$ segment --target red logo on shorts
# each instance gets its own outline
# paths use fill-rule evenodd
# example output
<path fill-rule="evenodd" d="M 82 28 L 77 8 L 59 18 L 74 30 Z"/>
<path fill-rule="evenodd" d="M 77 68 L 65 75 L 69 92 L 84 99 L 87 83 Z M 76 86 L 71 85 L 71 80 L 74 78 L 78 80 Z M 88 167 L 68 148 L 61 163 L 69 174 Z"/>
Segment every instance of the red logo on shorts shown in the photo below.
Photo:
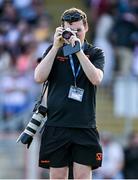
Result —
<path fill-rule="evenodd" d="M 50 161 L 48 160 L 42 160 L 39 162 L 44 163 L 50 163 Z"/>
<path fill-rule="evenodd" d="M 97 161 L 101 161 L 102 159 L 102 153 L 96 153 L 96 159 Z"/>

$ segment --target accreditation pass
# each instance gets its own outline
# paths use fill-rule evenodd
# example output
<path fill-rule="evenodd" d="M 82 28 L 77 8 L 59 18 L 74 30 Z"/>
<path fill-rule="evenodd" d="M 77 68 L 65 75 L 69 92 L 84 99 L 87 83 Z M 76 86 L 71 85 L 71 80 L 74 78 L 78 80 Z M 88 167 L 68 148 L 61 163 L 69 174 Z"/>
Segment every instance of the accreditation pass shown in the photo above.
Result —
<path fill-rule="evenodd" d="M 80 102 L 82 102 L 84 91 L 85 90 L 74 86 L 70 86 L 70 88 L 68 98 L 70 98 Z"/>

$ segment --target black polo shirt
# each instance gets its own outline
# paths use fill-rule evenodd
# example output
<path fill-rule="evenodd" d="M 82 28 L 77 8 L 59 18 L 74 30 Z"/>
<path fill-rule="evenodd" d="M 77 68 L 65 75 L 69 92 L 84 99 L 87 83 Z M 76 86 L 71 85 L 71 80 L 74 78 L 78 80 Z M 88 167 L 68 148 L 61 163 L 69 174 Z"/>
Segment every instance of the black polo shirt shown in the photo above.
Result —
<path fill-rule="evenodd" d="M 50 74 L 48 78 L 49 83 L 48 92 L 47 104 L 48 108 L 48 112 L 47 114 L 48 118 L 46 124 L 49 126 L 65 127 L 86 128 L 96 127 L 96 122 L 95 118 L 96 114 L 96 86 L 92 84 L 86 76 L 82 68 L 81 68 L 76 82 L 78 87 L 84 89 L 84 93 L 83 97 L 82 102 L 81 102 L 68 98 L 69 90 L 71 85 L 74 85 L 74 78 L 71 67 L 69 57 L 64 57 L 63 54 L 62 48 L 60 48 L 57 54 L 52 67 Z M 103 72 L 104 64 L 104 54 L 102 50 L 98 48 L 91 45 L 85 41 L 84 48 L 84 52 L 93 64 L 96 67 L 102 70 Z M 79 60 L 78 60 L 76 55 L 74 53 L 73 58 L 74 62 L 76 67 L 77 65 L 78 67 Z M 43 57 L 47 54 L 50 49 L 51 49 L 52 45 L 51 45 L 44 54 Z"/>

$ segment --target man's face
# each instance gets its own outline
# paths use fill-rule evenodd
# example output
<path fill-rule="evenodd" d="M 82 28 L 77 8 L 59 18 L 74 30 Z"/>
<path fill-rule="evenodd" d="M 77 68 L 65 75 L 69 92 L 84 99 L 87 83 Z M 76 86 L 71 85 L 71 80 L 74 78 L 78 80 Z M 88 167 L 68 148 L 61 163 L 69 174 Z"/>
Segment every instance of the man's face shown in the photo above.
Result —
<path fill-rule="evenodd" d="M 80 39 L 81 43 L 83 43 L 85 38 L 85 35 L 88 30 L 88 28 L 86 25 L 85 27 L 82 20 L 74 22 L 71 23 L 71 24 L 65 21 L 64 24 L 64 29 L 70 28 L 71 30 L 76 31 L 78 32 L 76 34 L 79 39 Z"/>

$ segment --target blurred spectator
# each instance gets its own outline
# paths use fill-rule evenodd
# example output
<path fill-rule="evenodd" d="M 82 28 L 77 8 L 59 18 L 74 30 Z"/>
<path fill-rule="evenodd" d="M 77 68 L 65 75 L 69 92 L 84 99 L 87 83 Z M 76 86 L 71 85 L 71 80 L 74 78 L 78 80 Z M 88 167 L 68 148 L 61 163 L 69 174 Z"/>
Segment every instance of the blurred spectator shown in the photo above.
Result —
<path fill-rule="evenodd" d="M 124 169 L 124 175 L 125 179 L 138 179 L 138 163 L 137 165 L 138 159 L 138 133 L 136 132 L 132 132 L 129 137 L 128 140 L 128 145 L 126 146 L 124 151 L 125 153 L 124 160 L 125 158 Z"/>
<path fill-rule="evenodd" d="M 20 36 L 19 32 L 17 28 L 13 26 L 14 27 L 10 27 L 10 28 L 5 35 L 6 46 L 11 55 L 13 59 L 14 60 L 16 56 L 20 53 L 19 40 Z M 13 63 L 14 65 L 14 62 Z"/>
<path fill-rule="evenodd" d="M 33 74 L 35 66 L 37 62 L 37 58 L 42 56 L 43 53 L 49 45 L 50 33 L 49 29 L 51 18 L 47 12 L 45 6 L 45 2 L 42 0 L 26 0 L 22 1 L 16 0 L 0 0 L 0 72 L 2 76 L 1 75 L 0 82 L 1 93 L 0 102 L 0 110 L 3 110 L 3 118 L 4 120 L 19 112 L 26 109 L 28 103 L 32 103 L 38 94 L 40 90 L 34 82 Z M 11 73 L 12 70 L 14 74 Z"/>
<path fill-rule="evenodd" d="M 30 6 L 32 2 L 32 0 L 25 0 L 21 1 L 17 0 L 13 0 L 13 3 L 16 8 L 19 9 L 25 8 Z"/>
<path fill-rule="evenodd" d="M 137 21 L 136 20 L 137 31 L 132 34 L 131 39 L 131 40 L 134 44 L 133 58 L 132 67 L 132 74 L 138 77 L 138 6 L 135 10 L 135 14 Z"/>
<path fill-rule="evenodd" d="M 14 6 L 16 7 L 19 14 L 20 19 L 22 19 L 30 23 L 31 24 L 35 24 L 37 20 L 37 14 L 33 5 L 33 0 L 26 1 L 28 0 L 22 1 L 14 0 Z"/>
<path fill-rule="evenodd" d="M 17 113 L 21 112 L 27 108 L 29 103 L 31 103 L 30 100 L 29 95 L 29 91 L 31 87 L 31 82 L 29 81 L 24 77 L 20 76 L 21 75 L 16 72 L 14 72 L 1 78 L 1 84 L 2 100 L 2 104 L 1 102 L 3 109 L 3 116 L 5 120 L 14 115 Z"/>
<path fill-rule="evenodd" d="M 110 9 L 110 3 L 111 3 L 116 0 L 109 0 L 111 1 L 105 0 L 87 0 L 86 3 L 87 7 L 90 8 L 91 18 L 92 18 L 92 22 L 95 24 L 100 16 L 105 13 Z"/>
<path fill-rule="evenodd" d="M 35 54 L 36 46 L 35 42 L 31 41 L 30 40 L 29 38 L 31 37 L 25 37 L 23 38 L 28 38 L 23 40 L 25 41 L 23 45 L 22 43 L 22 52 L 19 56 L 16 61 L 16 67 L 17 71 L 18 71 L 23 74 L 29 72 L 33 71 L 36 63 L 36 59 Z"/>
<path fill-rule="evenodd" d="M 9 70 L 10 72 L 12 61 L 12 59 L 10 53 L 6 50 L 5 45 L 4 39 L 1 35 L 0 38 L 0 73 L 1 75 L 7 73 Z"/>
<path fill-rule="evenodd" d="M 132 74 L 138 77 L 138 42 L 134 49 L 133 57 L 132 68 Z"/>
<path fill-rule="evenodd" d="M 10 22 L 8 23 L 16 24 L 18 22 L 19 18 L 18 14 L 17 16 L 17 11 L 15 7 L 13 6 L 12 1 L 4 1 L 3 7 L 2 10 L 2 15 L 0 19 L 1 21 Z"/>
<path fill-rule="evenodd" d="M 129 0 L 118 0 L 118 4 L 119 2 L 118 7 L 119 14 L 121 14 L 129 11 L 130 7 L 130 5 Z"/>
<path fill-rule="evenodd" d="M 117 75 L 126 76 L 130 75 L 131 74 L 131 70 L 133 58 L 133 52 L 135 44 L 134 43 L 131 39 L 132 34 L 136 32 L 137 32 L 137 16 L 135 11 L 136 7 L 135 8 L 136 4 L 133 2 L 136 0 L 131 0 L 133 1 L 128 1 L 130 4 L 129 9 L 128 11 L 121 14 L 120 15 L 117 19 L 114 26 L 112 34 L 112 38 L 114 42 L 116 54 L 116 65 Z"/>
<path fill-rule="evenodd" d="M 93 173 L 94 178 L 103 179 L 122 179 L 123 177 L 122 168 L 123 170 L 124 160 L 124 155 L 122 146 L 116 141 L 114 141 L 112 136 L 109 132 L 105 132 L 101 134 L 101 141 L 103 149 L 103 160 L 102 167 L 101 167 Z"/>
<path fill-rule="evenodd" d="M 49 22 L 47 18 L 48 17 L 41 17 L 36 27 L 33 32 L 34 33 L 34 37 L 37 43 L 37 47 L 36 54 L 37 57 L 41 57 L 45 50 L 46 49 L 47 49 L 50 43 L 50 33 Z"/>
<path fill-rule="evenodd" d="M 90 21 L 91 21 L 90 23 L 92 27 L 91 32 L 91 38 L 92 40 L 95 36 L 95 32 L 96 30 L 95 28 L 100 17 L 104 14 L 108 13 L 110 11 L 110 7 L 112 10 L 112 4 L 114 4 L 118 2 L 117 0 L 89 0 L 85 1 L 85 2 L 87 6 L 87 8 L 89 8 Z"/>
<path fill-rule="evenodd" d="M 33 0 L 33 3 L 32 3 L 36 12 L 38 18 L 42 18 L 40 17 L 44 18 L 42 17 L 47 17 L 47 21 L 49 21 L 50 22 L 52 17 L 51 16 L 48 12 L 45 6 L 46 1 L 40 0 Z"/>
<path fill-rule="evenodd" d="M 117 3 L 113 1 L 110 5 L 110 9 L 109 9 L 100 16 L 97 23 L 96 27 L 95 38 L 94 42 L 96 46 L 98 46 L 104 50 L 105 54 L 105 60 L 104 75 L 102 83 L 104 86 L 108 86 L 111 85 L 113 78 L 115 60 L 115 56 L 113 47 L 110 40 L 110 34 L 112 29 L 114 25 L 114 16 L 116 15 L 117 11 Z"/>

